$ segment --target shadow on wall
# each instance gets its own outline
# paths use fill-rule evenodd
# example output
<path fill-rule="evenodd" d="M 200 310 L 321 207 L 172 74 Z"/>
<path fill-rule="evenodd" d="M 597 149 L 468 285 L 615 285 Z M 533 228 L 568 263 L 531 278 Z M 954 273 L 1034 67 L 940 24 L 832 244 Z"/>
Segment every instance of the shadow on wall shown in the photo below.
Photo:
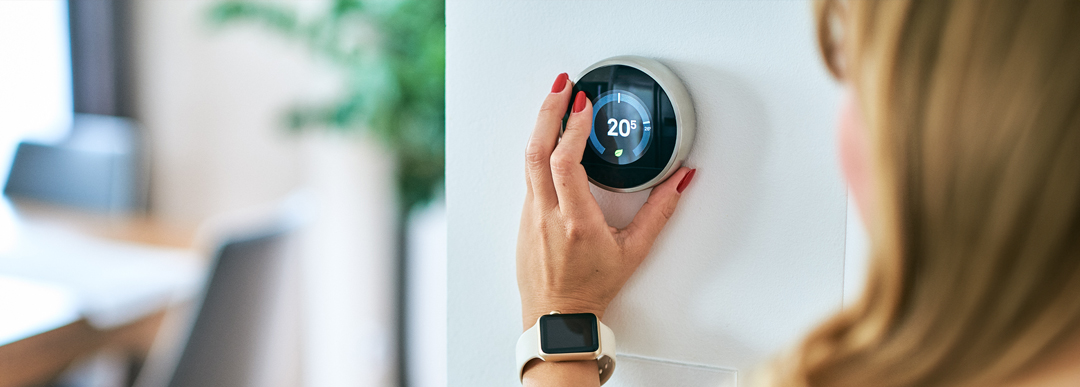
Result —
<path fill-rule="evenodd" d="M 700 251 L 700 244 L 713 244 L 715 255 L 707 257 L 693 256 L 691 249 L 684 251 L 675 245 L 665 250 L 677 252 L 666 256 L 653 255 L 643 263 L 639 272 L 649 272 L 652 282 L 660 281 L 668 285 L 662 288 L 635 289 L 635 282 L 641 282 L 642 275 L 632 276 L 625 289 L 612 303 L 607 313 L 608 324 L 624 327 L 630 320 L 636 325 L 633 331 L 650 332 L 661 331 L 672 322 L 659 318 L 643 318 L 660 310 L 680 316 L 699 316 L 705 311 L 723 309 L 713 300 L 694 296 L 713 294 L 700 287 L 721 275 L 733 258 L 741 255 L 755 219 L 763 215 L 760 193 L 766 191 L 764 173 L 767 152 L 777 133 L 770 121 L 764 101 L 750 85 L 733 74 L 703 63 L 683 63 L 667 61 L 668 65 L 685 79 L 698 80 L 687 85 L 692 96 L 709 94 L 709 98 L 694 99 L 698 124 L 694 147 L 685 165 L 689 167 L 709 166 L 698 172 L 692 188 L 687 192 L 674 217 L 711 220 L 707 226 L 685 229 L 678 239 L 700 241 L 693 250 Z M 626 194 L 610 192 L 593 186 L 591 190 L 599 202 L 609 224 L 618 227 L 626 226 L 648 198 L 649 191 Z M 717 329 L 692 322 L 681 325 L 687 337 L 695 337 L 697 342 L 724 343 L 723 353 L 754 353 L 755 349 L 741 342 L 737 335 L 716 335 Z M 640 335 L 619 344 L 623 353 L 656 353 L 670 348 L 670 343 L 658 342 L 659 338 Z M 665 306 L 632 304 L 624 300 L 664 300 Z M 658 250 L 671 239 L 662 234 L 653 250 Z M 653 381 L 639 381 L 638 385 L 659 385 L 665 383 L 658 379 Z M 661 374 L 641 373 L 642 377 L 664 378 Z M 653 293 L 651 297 L 632 296 L 642 291 Z M 726 377 L 722 372 L 716 375 L 718 384 Z M 767 355 L 759 352 L 755 357 Z"/>

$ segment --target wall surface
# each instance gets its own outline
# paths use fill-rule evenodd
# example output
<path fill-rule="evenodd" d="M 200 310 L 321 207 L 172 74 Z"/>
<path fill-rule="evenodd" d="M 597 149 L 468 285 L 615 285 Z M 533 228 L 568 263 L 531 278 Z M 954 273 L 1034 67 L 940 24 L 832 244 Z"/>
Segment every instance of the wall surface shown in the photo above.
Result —
<path fill-rule="evenodd" d="M 748 385 L 746 377 L 754 367 L 789 345 L 844 302 L 846 195 L 836 160 L 833 130 L 841 89 L 827 76 L 815 49 L 810 2 L 676 1 L 625 2 L 485 1 L 450 0 L 447 5 L 448 299 L 449 385 L 454 386 L 507 386 L 516 383 L 513 348 L 520 331 L 520 308 L 515 277 L 515 242 L 524 194 L 524 149 L 540 105 L 557 73 L 566 71 L 573 75 L 595 62 L 614 55 L 648 55 L 666 64 L 683 79 L 695 101 L 699 125 L 696 143 L 687 164 L 699 172 L 651 254 L 607 311 L 606 320 L 619 337 L 619 364 L 612 386 L 698 385 Z M 593 189 L 611 225 L 626 225 L 648 194 L 615 194 Z"/>

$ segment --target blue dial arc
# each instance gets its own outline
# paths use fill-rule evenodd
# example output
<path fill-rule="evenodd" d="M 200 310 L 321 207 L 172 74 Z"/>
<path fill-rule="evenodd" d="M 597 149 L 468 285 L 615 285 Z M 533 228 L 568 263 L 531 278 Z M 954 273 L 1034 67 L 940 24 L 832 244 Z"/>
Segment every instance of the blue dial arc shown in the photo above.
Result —
<path fill-rule="evenodd" d="M 634 160 L 643 152 L 648 145 L 651 137 L 651 118 L 648 110 L 643 104 L 641 100 L 631 93 L 623 90 L 612 90 L 602 94 L 598 100 L 594 102 L 594 108 L 593 121 L 595 125 L 597 115 L 605 105 L 612 102 L 619 103 L 627 103 L 636 110 L 639 115 L 643 120 L 642 124 L 643 130 L 642 137 L 636 147 L 631 150 Z M 602 154 L 607 150 L 600 142 L 596 135 L 596 130 L 592 130 L 590 134 L 590 142 L 597 151 Z"/>

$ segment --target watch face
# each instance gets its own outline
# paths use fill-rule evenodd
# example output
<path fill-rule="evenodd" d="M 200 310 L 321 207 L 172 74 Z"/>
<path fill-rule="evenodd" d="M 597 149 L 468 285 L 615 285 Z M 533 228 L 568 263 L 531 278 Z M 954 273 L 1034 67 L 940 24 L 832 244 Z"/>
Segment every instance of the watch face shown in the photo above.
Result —
<path fill-rule="evenodd" d="M 542 352 L 549 354 L 584 353 L 597 351 L 599 347 L 598 325 L 596 316 L 590 313 L 581 314 L 559 314 L 542 316 L 539 320 L 539 331 L 541 348 Z"/>
<path fill-rule="evenodd" d="M 588 72 L 575 85 L 575 91 L 583 91 L 592 101 L 594 106 L 593 125 L 582 160 L 587 173 L 594 181 L 607 187 L 624 189 L 643 185 L 663 173 L 675 154 L 678 128 L 674 108 L 666 92 L 655 79 L 635 68 L 623 65 L 601 66 Z"/>

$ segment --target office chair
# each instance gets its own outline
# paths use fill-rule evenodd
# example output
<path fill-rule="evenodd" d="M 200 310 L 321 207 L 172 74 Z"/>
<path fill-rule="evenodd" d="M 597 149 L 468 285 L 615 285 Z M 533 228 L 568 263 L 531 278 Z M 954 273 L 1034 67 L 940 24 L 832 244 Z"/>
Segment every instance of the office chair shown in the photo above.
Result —
<path fill-rule="evenodd" d="M 163 325 L 156 347 L 143 372 L 138 375 L 134 385 L 138 387 L 203 387 L 288 386 L 299 382 L 299 321 L 297 289 L 294 283 L 297 260 L 293 246 L 296 232 L 301 222 L 297 221 L 296 205 L 290 210 L 280 211 L 262 225 L 238 232 L 234 231 L 222 240 L 212 260 L 202 295 L 191 305 L 194 315 L 182 311 L 171 317 L 172 328 Z M 280 364 L 285 364 L 293 370 L 282 370 Z"/>

